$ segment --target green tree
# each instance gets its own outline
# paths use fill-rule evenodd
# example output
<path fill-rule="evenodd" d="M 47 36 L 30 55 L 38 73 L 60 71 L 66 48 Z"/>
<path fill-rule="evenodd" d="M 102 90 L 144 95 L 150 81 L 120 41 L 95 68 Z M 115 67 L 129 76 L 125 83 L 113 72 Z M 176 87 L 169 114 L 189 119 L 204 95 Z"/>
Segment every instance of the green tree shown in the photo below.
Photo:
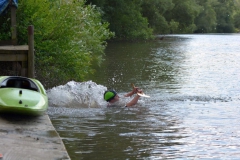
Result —
<path fill-rule="evenodd" d="M 218 0 L 219 3 L 215 4 L 213 7 L 216 13 L 217 19 L 217 24 L 216 29 L 218 33 L 230 33 L 234 32 L 233 15 L 235 9 L 234 2 L 233 0 Z"/>
<path fill-rule="evenodd" d="M 236 28 L 237 32 L 240 32 L 240 0 L 235 0 L 234 3 L 235 7 L 234 18 L 233 16 L 234 20 L 234 27 Z"/>
<path fill-rule="evenodd" d="M 0 25 L 1 23 L 0 32 L 0 40 L 7 40 L 11 39 L 11 28 L 10 30 L 11 26 L 10 11 L 8 10 L 6 10 L 6 13 L 1 15 L 0 16 Z"/>
<path fill-rule="evenodd" d="M 178 23 L 178 30 L 175 32 L 180 33 L 193 33 L 193 32 L 196 28 L 196 26 L 194 22 L 195 18 L 197 17 L 200 12 L 201 7 L 197 4 L 195 0 L 172 0 L 172 1 L 174 4 L 174 8 L 171 10 L 166 12 L 164 15 L 168 22 L 172 22 L 172 24 L 174 24 Z"/>
<path fill-rule="evenodd" d="M 235 13 L 234 20 L 234 24 L 235 28 L 237 28 L 238 33 L 240 30 L 240 13 L 239 11 L 236 15 Z"/>
<path fill-rule="evenodd" d="M 213 6 L 218 4 L 217 0 L 198 0 L 197 2 L 201 7 L 202 5 L 200 14 L 196 17 L 195 22 L 197 29 L 196 28 L 195 32 L 200 33 L 212 33 L 216 32 L 217 19 L 215 9 L 214 11 Z"/>
<path fill-rule="evenodd" d="M 99 7 L 103 13 L 103 19 L 111 24 L 110 25 L 109 27 L 111 31 L 115 32 L 115 35 L 117 39 L 131 40 L 142 39 L 148 39 L 152 37 L 152 29 L 148 27 L 148 22 L 147 18 L 143 17 L 141 13 L 141 7 L 142 1 L 136 0 L 130 0 L 132 1 L 126 0 L 99 0 L 101 1 L 93 0 L 89 0 L 85 3 L 88 4 L 93 4 Z"/>
<path fill-rule="evenodd" d="M 19 2 L 19 7 L 17 13 L 18 35 L 18 40 L 20 44 L 27 44 L 27 31 L 26 29 L 28 25 L 34 25 L 36 65 L 37 78 L 50 83 L 49 85 L 54 85 L 56 82 L 63 83 L 73 79 L 78 81 L 83 80 L 85 76 L 93 71 L 91 67 L 93 62 L 100 63 L 106 46 L 106 40 L 114 35 L 108 29 L 108 23 L 103 23 L 101 20 L 101 14 L 96 10 L 94 6 L 89 5 L 85 6 L 83 0 L 53 1 L 47 0 L 43 2 L 42 0 L 25 0 Z"/>
<path fill-rule="evenodd" d="M 143 1 L 142 6 L 142 13 L 144 17 L 147 17 L 149 23 L 149 27 L 154 29 L 154 34 L 160 34 L 169 33 L 170 31 L 170 23 L 168 23 L 163 14 L 170 10 L 174 7 L 174 3 L 173 5 L 172 0 L 160 0 L 162 1 L 156 0 L 146 0 L 148 1 Z"/>

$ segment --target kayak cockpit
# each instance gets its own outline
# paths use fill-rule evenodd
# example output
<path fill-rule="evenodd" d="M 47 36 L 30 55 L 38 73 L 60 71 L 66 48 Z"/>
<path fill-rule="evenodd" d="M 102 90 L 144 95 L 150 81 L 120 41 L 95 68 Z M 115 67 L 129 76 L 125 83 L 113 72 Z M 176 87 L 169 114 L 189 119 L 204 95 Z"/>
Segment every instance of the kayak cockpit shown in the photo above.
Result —
<path fill-rule="evenodd" d="M 1 82 L 0 87 L 1 88 L 19 88 L 31 90 L 39 92 L 39 89 L 35 83 L 30 79 L 23 77 L 19 77 L 15 76 L 17 77 L 9 77 L 5 79 L 5 80 Z"/>

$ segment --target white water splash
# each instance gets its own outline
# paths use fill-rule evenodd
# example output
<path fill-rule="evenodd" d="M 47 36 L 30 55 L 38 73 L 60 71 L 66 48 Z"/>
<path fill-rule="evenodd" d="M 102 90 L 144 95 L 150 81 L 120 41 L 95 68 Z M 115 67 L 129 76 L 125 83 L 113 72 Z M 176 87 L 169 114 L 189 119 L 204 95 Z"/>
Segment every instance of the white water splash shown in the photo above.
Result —
<path fill-rule="evenodd" d="M 103 96 L 104 92 L 108 89 L 105 86 L 99 85 L 94 82 L 90 81 L 84 82 L 79 82 L 71 81 L 67 83 L 68 84 L 58 86 L 51 89 L 47 90 L 47 92 L 49 99 L 49 106 L 58 107 L 79 108 L 87 108 L 85 107 L 92 108 L 96 108 L 100 107 L 108 105 L 106 104 L 108 103 L 104 101 Z"/>

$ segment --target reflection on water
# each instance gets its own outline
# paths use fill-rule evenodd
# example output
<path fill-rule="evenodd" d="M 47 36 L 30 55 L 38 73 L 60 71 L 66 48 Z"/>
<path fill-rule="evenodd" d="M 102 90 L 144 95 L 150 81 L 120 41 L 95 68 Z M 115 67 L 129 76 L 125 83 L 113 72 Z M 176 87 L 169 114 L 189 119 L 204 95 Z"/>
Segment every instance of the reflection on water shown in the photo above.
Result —
<path fill-rule="evenodd" d="M 70 82 L 65 85 L 54 88 L 48 91 L 50 107 L 48 111 L 52 122 L 62 138 L 72 160 L 87 159 L 183 159 L 239 159 L 240 155 L 239 146 L 240 135 L 239 96 L 239 75 L 240 65 L 238 61 L 240 54 L 240 35 L 234 34 L 232 35 L 176 35 L 168 36 L 162 41 L 139 43 L 110 43 L 106 51 L 106 60 L 101 67 L 96 67 L 96 74 L 88 79 L 92 81 L 82 82 Z M 121 94 L 130 90 L 130 83 L 134 83 L 145 91 L 152 98 L 142 98 L 139 104 L 132 108 L 106 108 L 102 96 L 103 92 L 107 87 L 116 89 Z"/>

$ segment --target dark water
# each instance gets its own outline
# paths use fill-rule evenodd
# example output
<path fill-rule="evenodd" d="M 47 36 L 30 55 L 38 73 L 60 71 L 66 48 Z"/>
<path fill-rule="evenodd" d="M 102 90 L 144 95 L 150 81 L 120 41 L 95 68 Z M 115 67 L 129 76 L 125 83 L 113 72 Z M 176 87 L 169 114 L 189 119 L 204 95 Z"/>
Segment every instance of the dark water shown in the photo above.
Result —
<path fill-rule="evenodd" d="M 48 91 L 50 104 L 49 114 L 53 124 L 62 138 L 72 160 L 95 159 L 99 160 L 114 159 L 124 160 L 137 159 L 234 159 L 240 159 L 240 94 L 240 34 L 235 34 L 210 35 L 171 35 L 161 41 L 134 43 L 110 43 L 106 51 L 106 60 L 101 67 L 96 67 L 96 74 L 86 82 L 69 82 L 68 84 L 56 87 Z M 131 108 L 106 108 L 106 104 L 101 97 L 106 88 L 114 88 L 121 95 L 131 90 L 130 82 L 142 88 L 152 98 L 142 98 L 137 105 Z"/>

